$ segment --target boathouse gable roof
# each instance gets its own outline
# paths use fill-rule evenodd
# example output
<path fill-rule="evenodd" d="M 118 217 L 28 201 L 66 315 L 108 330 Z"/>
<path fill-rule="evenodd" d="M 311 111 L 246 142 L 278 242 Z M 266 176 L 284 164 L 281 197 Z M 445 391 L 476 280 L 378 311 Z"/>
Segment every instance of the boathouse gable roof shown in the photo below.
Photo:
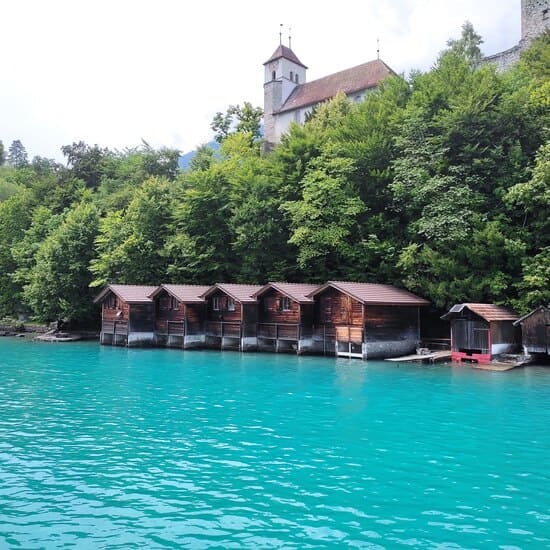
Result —
<path fill-rule="evenodd" d="M 209 288 L 206 292 L 200 296 L 205 299 L 212 295 L 216 290 L 220 290 L 232 298 L 237 302 L 242 303 L 257 303 L 257 300 L 254 295 L 257 291 L 261 289 L 261 285 L 234 284 L 218 283 Z"/>
<path fill-rule="evenodd" d="M 550 305 L 547 306 L 541 305 L 536 308 L 518 319 L 514 322 L 514 325 L 517 326 L 530 317 L 540 312 L 550 312 Z"/>
<path fill-rule="evenodd" d="M 463 311 L 467 309 L 488 322 L 505 321 L 514 321 L 518 320 L 518 315 L 510 309 L 495 304 L 481 303 L 464 303 L 454 305 L 445 315 L 441 316 L 441 319 L 448 320 L 462 316 Z"/>
<path fill-rule="evenodd" d="M 341 281 L 329 281 L 310 294 L 312 298 L 323 292 L 330 287 L 346 294 L 360 302 L 367 305 L 409 306 L 425 306 L 429 305 L 429 301 L 403 289 L 398 288 L 391 285 L 374 283 L 365 283 Z"/>
<path fill-rule="evenodd" d="M 163 290 L 178 300 L 183 303 L 203 303 L 205 299 L 201 296 L 210 289 L 210 285 L 183 285 L 163 284 L 155 290 L 150 296 L 152 300 Z"/>
<path fill-rule="evenodd" d="M 150 295 L 159 288 L 157 286 L 110 284 L 103 289 L 94 299 L 94 303 L 100 303 L 111 292 L 126 303 L 148 303 L 152 301 Z"/>
<path fill-rule="evenodd" d="M 291 283 L 279 282 L 271 282 L 261 287 L 259 291 L 254 294 L 257 299 L 273 288 L 274 289 L 294 301 L 301 304 L 313 303 L 313 298 L 309 295 L 321 286 L 320 285 L 314 284 Z"/>

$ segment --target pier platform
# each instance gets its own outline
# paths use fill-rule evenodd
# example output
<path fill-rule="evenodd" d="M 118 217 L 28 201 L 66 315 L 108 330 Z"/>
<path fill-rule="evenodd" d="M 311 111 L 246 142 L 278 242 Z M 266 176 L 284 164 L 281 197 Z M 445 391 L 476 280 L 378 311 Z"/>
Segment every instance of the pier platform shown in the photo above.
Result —
<path fill-rule="evenodd" d="M 427 363 L 425 362 L 433 363 L 437 362 L 450 360 L 451 356 L 451 350 L 438 350 L 436 351 L 432 351 L 428 353 L 418 354 L 413 354 L 405 356 L 385 359 L 386 361 L 395 362 L 420 362 Z"/>

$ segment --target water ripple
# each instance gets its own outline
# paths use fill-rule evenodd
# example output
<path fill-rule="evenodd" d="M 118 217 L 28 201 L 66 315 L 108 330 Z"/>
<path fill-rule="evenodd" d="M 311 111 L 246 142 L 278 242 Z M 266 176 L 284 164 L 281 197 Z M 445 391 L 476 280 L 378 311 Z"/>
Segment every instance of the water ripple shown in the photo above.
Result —
<path fill-rule="evenodd" d="M 396 367 L 382 363 L 267 355 L 112 349 L 93 345 L 47 346 L 2 339 L 0 349 L 0 547 L 12 548 L 368 548 L 541 548 L 550 545 L 550 490 L 547 470 L 550 448 L 549 420 L 550 370 L 537 367 L 505 373 L 479 373 L 463 367 Z"/>

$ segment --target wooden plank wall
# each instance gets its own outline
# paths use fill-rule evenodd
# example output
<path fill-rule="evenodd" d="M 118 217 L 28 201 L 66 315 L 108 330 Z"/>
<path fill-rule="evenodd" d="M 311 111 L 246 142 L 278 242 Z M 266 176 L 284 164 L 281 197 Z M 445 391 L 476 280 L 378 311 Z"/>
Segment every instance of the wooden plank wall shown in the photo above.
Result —
<path fill-rule="evenodd" d="M 155 311 L 154 302 L 149 303 L 137 304 L 132 304 L 130 308 L 130 332 L 153 332 L 155 320 Z"/>
<path fill-rule="evenodd" d="M 418 329 L 418 307 L 396 306 L 366 306 L 365 323 L 366 339 L 382 341 L 387 340 L 398 340 L 404 338 L 409 338 L 417 333 Z"/>
<path fill-rule="evenodd" d="M 208 321 L 222 321 L 242 322 L 241 304 L 235 301 L 235 311 L 228 311 L 227 306 L 229 297 L 225 293 L 218 289 L 211 295 L 207 298 L 207 304 L 206 317 Z M 214 297 L 219 297 L 220 311 L 213 310 L 212 306 Z"/>
<path fill-rule="evenodd" d="M 294 301 L 290 300 L 290 310 L 284 312 L 281 308 L 283 294 L 274 289 L 271 289 L 261 296 L 259 303 L 259 323 L 279 323 L 296 324 L 300 322 L 300 304 Z"/>
<path fill-rule="evenodd" d="M 550 310 L 539 310 L 534 313 L 522 321 L 521 325 L 522 331 L 522 341 L 528 352 L 533 353 L 550 353 Z"/>
<path fill-rule="evenodd" d="M 344 325 L 363 326 L 363 308 L 360 302 L 341 292 L 333 288 L 328 288 L 316 297 L 315 312 L 315 325 L 322 325 L 326 323 L 333 325 Z"/>

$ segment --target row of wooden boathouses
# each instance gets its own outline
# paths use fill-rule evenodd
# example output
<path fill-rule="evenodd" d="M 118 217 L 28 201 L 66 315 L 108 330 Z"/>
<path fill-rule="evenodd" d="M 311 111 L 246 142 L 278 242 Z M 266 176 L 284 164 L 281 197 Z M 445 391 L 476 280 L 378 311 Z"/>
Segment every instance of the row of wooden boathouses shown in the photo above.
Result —
<path fill-rule="evenodd" d="M 322 285 L 286 283 L 270 283 L 265 285 L 217 284 L 210 286 L 164 284 L 159 286 L 109 285 L 94 300 L 102 305 L 101 343 L 132 346 L 154 345 L 183 348 L 205 348 L 307 353 L 332 353 L 349 357 L 372 358 L 386 357 L 409 353 L 416 348 L 420 339 L 420 308 L 427 306 L 429 302 L 407 291 L 388 285 L 333 281 Z"/>
<path fill-rule="evenodd" d="M 421 309 L 429 305 L 428 301 L 405 290 L 383 284 L 331 281 L 322 285 L 272 282 L 262 286 L 220 283 L 210 286 L 165 284 L 158 286 L 124 285 L 109 285 L 94 299 L 102 308 L 101 344 L 127 346 L 160 346 L 186 349 L 201 348 L 332 354 L 365 359 L 394 357 L 410 353 L 419 346 L 421 339 Z M 441 318 L 450 322 L 450 341 L 453 360 L 487 363 L 496 355 L 518 350 L 522 333 L 524 350 L 529 353 L 550 354 L 550 312 L 543 306 L 520 318 L 510 310 L 496 304 L 456 304 Z"/>

